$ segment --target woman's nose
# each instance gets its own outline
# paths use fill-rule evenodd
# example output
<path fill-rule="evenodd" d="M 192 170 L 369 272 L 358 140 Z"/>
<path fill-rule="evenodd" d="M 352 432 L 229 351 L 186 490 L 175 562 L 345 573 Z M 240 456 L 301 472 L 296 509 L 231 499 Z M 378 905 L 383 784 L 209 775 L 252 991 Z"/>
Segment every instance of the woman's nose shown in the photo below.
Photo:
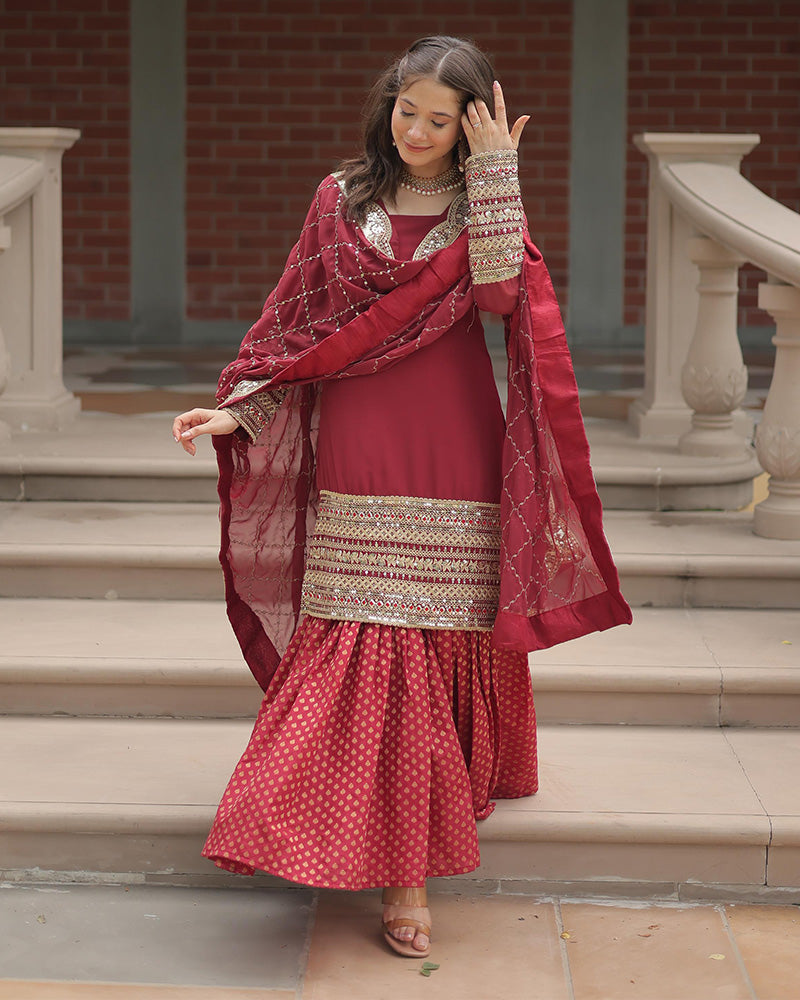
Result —
<path fill-rule="evenodd" d="M 415 136 L 424 137 L 424 127 L 419 121 L 415 121 L 409 128 L 408 133 L 411 136 Z"/>

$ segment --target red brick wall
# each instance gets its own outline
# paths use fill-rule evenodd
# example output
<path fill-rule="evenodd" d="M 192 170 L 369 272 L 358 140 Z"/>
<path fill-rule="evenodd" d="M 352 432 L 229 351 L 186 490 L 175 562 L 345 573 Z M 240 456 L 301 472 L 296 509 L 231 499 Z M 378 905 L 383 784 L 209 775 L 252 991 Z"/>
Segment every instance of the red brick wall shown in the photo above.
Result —
<path fill-rule="evenodd" d="M 421 33 L 446 32 L 471 36 L 494 56 L 512 115 L 532 113 L 523 142 L 523 184 L 531 227 L 546 254 L 563 304 L 566 300 L 571 33 L 571 0 L 492 0 L 490 18 L 485 0 L 406 0 L 404 7 L 360 0 L 187 0 L 187 313 L 193 319 L 251 320 L 278 274 L 320 177 L 357 146 L 359 108 L 370 82 L 391 56 Z M 83 320 L 129 318 L 129 0 L 0 0 L 0 103 L 3 125 L 62 125 L 80 128 L 84 137 L 64 157 L 65 316 Z M 744 162 L 744 173 L 770 195 L 800 210 L 800 0 L 632 0 L 630 7 L 629 134 L 647 130 L 759 131 L 762 144 Z M 626 323 L 643 323 L 646 166 L 644 158 L 628 144 Z M 742 323 L 769 323 L 754 306 L 755 272 L 744 268 Z"/>
<path fill-rule="evenodd" d="M 278 277 L 303 220 L 314 189 L 324 175 L 357 149 L 361 104 L 376 74 L 409 43 L 423 34 L 446 33 L 471 37 L 495 58 L 498 75 L 505 88 L 510 116 L 530 112 L 534 117 L 525 132 L 523 180 L 527 211 L 562 294 L 566 289 L 571 25 L 569 0 L 492 0 L 490 17 L 485 0 L 406 0 L 401 6 L 358 0 L 282 0 L 224 3 L 214 0 L 187 0 L 187 194 L 188 310 L 190 318 L 253 320 L 266 292 Z"/>
<path fill-rule="evenodd" d="M 743 174 L 767 194 L 800 212 L 800 2 L 793 0 L 751 0 L 747 2 L 719 0 L 632 0 L 630 7 L 630 42 L 628 116 L 629 135 L 645 131 L 755 132 L 761 135 L 761 144 L 743 160 Z M 645 158 L 629 143 L 627 175 L 628 190 L 626 240 L 626 323 L 639 324 L 644 322 L 647 172 Z M 741 270 L 740 323 L 759 325 L 773 322 L 756 307 L 756 286 L 764 274 L 748 266 Z"/>
<path fill-rule="evenodd" d="M 64 312 L 66 318 L 115 320 L 129 317 L 129 33 L 128 0 L 0 0 L 0 23 L 4 32 L 0 46 L 0 104 L 3 126 L 56 126 L 80 128 L 83 137 L 64 157 Z"/>

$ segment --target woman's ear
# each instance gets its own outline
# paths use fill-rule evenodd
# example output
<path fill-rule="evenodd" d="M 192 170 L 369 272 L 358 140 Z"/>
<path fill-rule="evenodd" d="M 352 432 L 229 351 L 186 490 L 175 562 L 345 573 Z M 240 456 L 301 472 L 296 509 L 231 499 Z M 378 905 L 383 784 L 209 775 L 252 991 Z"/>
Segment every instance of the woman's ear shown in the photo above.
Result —
<path fill-rule="evenodd" d="M 462 128 L 460 137 L 457 146 L 457 155 L 456 157 L 459 170 L 463 173 L 465 170 L 465 163 L 467 158 L 470 154 L 468 143 Z"/>

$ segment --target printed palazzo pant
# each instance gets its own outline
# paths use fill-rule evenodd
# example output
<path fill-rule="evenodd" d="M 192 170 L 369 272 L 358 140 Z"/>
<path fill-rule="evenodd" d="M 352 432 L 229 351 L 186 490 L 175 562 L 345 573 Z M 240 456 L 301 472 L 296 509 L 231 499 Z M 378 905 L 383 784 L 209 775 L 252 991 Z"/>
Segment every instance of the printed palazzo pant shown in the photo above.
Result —
<path fill-rule="evenodd" d="M 476 822 L 492 813 L 491 797 L 512 798 L 533 794 L 537 788 L 535 715 L 526 655 L 492 649 L 490 632 L 398 627 L 303 617 L 262 703 L 251 738 L 226 790 L 202 854 L 227 871 L 251 875 L 256 868 L 305 885 L 353 890 L 384 885 L 421 885 L 427 877 L 467 873 L 480 865 Z"/>

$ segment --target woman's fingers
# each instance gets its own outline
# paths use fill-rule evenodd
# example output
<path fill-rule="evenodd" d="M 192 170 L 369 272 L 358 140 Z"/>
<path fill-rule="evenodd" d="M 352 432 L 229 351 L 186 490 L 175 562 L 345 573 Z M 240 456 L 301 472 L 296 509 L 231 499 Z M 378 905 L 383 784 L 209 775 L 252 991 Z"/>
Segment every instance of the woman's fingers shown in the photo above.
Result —
<path fill-rule="evenodd" d="M 506 108 L 502 89 L 498 81 L 494 81 L 493 88 L 494 93 L 495 119 L 497 123 L 507 131 L 508 127 L 507 123 Z"/>
<path fill-rule="evenodd" d="M 473 153 L 490 149 L 507 148 L 518 148 L 523 129 L 530 119 L 528 115 L 519 117 L 509 133 L 504 96 L 500 84 L 495 81 L 494 88 L 495 118 L 493 119 L 486 103 L 481 98 L 469 101 L 462 119 L 462 125 L 471 149 Z"/>
<path fill-rule="evenodd" d="M 515 149 L 518 148 L 522 133 L 531 116 L 525 115 L 517 119 L 511 131 L 510 136 Z"/>
<path fill-rule="evenodd" d="M 176 417 L 173 423 L 173 437 L 176 442 L 180 443 L 189 454 L 195 454 L 196 450 L 192 440 L 199 436 L 207 434 L 220 435 L 230 434 L 239 427 L 239 423 L 234 415 L 226 410 L 214 410 L 197 408 Z"/>
<path fill-rule="evenodd" d="M 209 411 L 197 408 L 177 416 L 173 422 L 173 437 L 177 441 L 190 429 L 208 419 L 207 414 L 215 411 Z"/>
<path fill-rule="evenodd" d="M 492 126 L 496 124 L 492 117 L 488 107 L 484 101 L 478 98 L 474 103 L 479 123 L 479 127 L 483 127 Z"/>
<path fill-rule="evenodd" d="M 173 420 L 173 439 L 178 442 L 189 455 L 196 455 L 196 448 L 193 439 L 200 435 L 206 434 L 227 433 L 238 425 L 232 416 L 221 411 L 198 408 L 179 415 Z M 233 428 L 229 427 L 232 422 Z"/>

